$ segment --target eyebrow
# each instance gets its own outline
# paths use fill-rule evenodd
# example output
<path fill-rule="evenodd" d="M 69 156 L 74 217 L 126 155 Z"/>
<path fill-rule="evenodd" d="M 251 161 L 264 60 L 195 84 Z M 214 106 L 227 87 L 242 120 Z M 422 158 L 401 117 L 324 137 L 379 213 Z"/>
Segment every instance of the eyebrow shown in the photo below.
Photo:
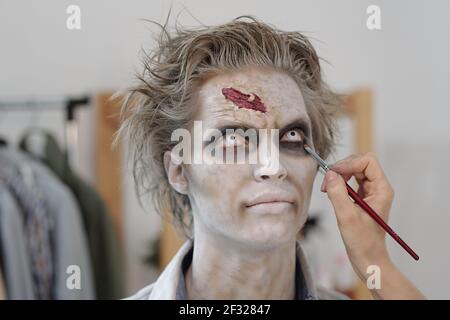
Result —
<path fill-rule="evenodd" d="M 310 121 L 306 118 L 298 118 L 287 125 L 280 129 L 280 136 L 281 136 L 288 131 L 297 128 L 301 129 L 307 138 L 310 138 L 311 132 L 311 125 Z M 227 129 L 235 130 L 238 129 L 243 129 L 244 131 L 248 129 L 259 129 L 250 124 L 243 121 L 239 121 L 235 122 L 231 122 L 228 124 L 224 124 L 220 126 L 214 127 L 213 128 L 218 130 L 224 135 Z"/>

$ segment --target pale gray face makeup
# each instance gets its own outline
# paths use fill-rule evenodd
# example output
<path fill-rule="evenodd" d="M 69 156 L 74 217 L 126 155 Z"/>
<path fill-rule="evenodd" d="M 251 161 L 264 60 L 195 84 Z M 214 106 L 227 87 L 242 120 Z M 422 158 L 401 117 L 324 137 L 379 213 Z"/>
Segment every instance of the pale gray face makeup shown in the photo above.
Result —
<path fill-rule="evenodd" d="M 260 164 L 204 164 L 184 165 L 188 187 L 188 194 L 193 208 L 195 232 L 205 232 L 243 244 L 255 246 L 272 246 L 294 239 L 306 220 L 312 188 L 317 166 L 313 160 L 298 143 L 291 143 L 298 141 L 301 131 L 305 136 L 311 137 L 310 120 L 307 113 L 302 93 L 292 78 L 285 74 L 274 70 L 253 67 L 236 71 L 224 72 L 205 81 L 199 88 L 195 101 L 198 111 L 195 120 L 203 120 L 203 129 L 233 127 L 279 129 L 279 169 L 276 173 L 267 175 Z M 243 93 L 252 93 L 260 97 L 267 109 L 266 113 L 239 107 L 222 94 L 222 88 L 234 88 Z M 266 196 L 280 198 L 284 201 L 262 203 L 260 198 Z"/>

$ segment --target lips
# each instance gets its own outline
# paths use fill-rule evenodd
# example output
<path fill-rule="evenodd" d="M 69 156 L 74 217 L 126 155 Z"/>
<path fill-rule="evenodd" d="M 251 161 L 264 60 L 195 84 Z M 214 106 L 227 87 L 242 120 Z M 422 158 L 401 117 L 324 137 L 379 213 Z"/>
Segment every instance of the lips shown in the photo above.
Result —
<path fill-rule="evenodd" d="M 286 194 L 287 193 L 275 192 L 269 192 L 271 193 L 267 193 L 259 195 L 254 198 L 245 205 L 248 207 L 253 207 L 259 205 L 268 204 L 266 205 L 273 204 L 294 204 L 294 199 Z"/>

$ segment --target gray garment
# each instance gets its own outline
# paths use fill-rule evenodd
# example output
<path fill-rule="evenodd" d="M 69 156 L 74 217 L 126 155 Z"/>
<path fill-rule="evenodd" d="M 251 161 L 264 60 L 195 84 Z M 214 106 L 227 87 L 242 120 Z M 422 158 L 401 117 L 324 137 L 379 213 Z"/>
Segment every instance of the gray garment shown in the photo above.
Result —
<path fill-rule="evenodd" d="M 22 300 L 34 299 L 34 289 L 30 263 L 24 230 L 22 214 L 15 200 L 3 182 L 0 182 L 0 243 L 2 255 L 4 277 L 4 281 L 7 299 L 24 299 Z"/>
<path fill-rule="evenodd" d="M 300 261 L 298 255 L 296 258 L 295 283 L 295 300 L 315 300 L 314 295 L 309 292 L 309 289 L 306 285 L 304 276 L 302 270 Z M 188 300 L 186 286 L 185 275 L 192 261 L 193 251 L 193 245 L 188 252 L 184 257 L 181 263 L 181 270 L 177 287 L 176 294 L 176 300 Z"/>
<path fill-rule="evenodd" d="M 55 280 L 54 295 L 55 299 L 95 299 L 93 278 L 90 259 L 85 232 L 82 223 L 78 206 L 73 196 L 68 188 L 56 178 L 54 174 L 47 168 L 27 155 L 15 150 L 7 148 L 0 148 L 0 161 L 3 170 L 8 168 L 12 170 L 16 165 L 27 165 L 32 169 L 36 186 L 44 195 L 49 212 L 54 222 L 53 236 L 55 245 L 55 264 L 54 268 L 55 276 Z M 71 266 L 79 267 L 80 273 L 80 289 L 74 288 L 68 288 L 67 281 L 73 278 L 74 272 L 68 269 Z"/>
<path fill-rule="evenodd" d="M 9 172 L 9 176 L 5 177 L 7 187 L 20 206 L 22 213 L 25 235 L 27 241 L 28 251 L 32 267 L 32 276 L 34 284 L 34 290 L 37 299 L 43 299 L 47 300 L 52 298 L 53 290 L 53 245 L 51 237 L 52 232 L 52 219 L 46 207 L 46 203 L 42 194 L 34 182 L 32 169 L 27 166 L 20 165 L 21 172 Z M 0 174 L 5 175 L 5 171 L 1 170 Z"/>
<path fill-rule="evenodd" d="M 0 300 L 5 300 L 6 298 L 6 294 L 3 278 L 3 272 L 0 267 Z"/>
<path fill-rule="evenodd" d="M 193 240 L 187 240 L 178 251 L 155 282 L 143 288 L 130 297 L 125 300 L 166 300 L 185 299 L 187 298 L 183 271 L 184 272 L 190 262 L 189 256 L 193 248 Z M 321 300 L 336 300 L 349 299 L 345 295 L 323 288 L 315 286 L 306 258 L 301 247 L 300 243 L 297 243 L 297 257 L 296 274 L 296 299 Z"/>

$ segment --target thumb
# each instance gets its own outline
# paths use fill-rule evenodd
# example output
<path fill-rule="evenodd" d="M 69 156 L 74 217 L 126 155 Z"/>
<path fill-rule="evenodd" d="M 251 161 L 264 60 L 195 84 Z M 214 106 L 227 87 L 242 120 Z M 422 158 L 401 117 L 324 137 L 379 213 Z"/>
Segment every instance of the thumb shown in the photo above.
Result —
<path fill-rule="evenodd" d="M 354 204 L 350 199 L 347 190 L 344 179 L 340 175 L 330 169 L 325 176 L 325 184 L 324 189 L 326 190 L 328 198 L 329 198 L 333 206 L 338 220 L 342 222 L 353 216 L 357 214 Z"/>

